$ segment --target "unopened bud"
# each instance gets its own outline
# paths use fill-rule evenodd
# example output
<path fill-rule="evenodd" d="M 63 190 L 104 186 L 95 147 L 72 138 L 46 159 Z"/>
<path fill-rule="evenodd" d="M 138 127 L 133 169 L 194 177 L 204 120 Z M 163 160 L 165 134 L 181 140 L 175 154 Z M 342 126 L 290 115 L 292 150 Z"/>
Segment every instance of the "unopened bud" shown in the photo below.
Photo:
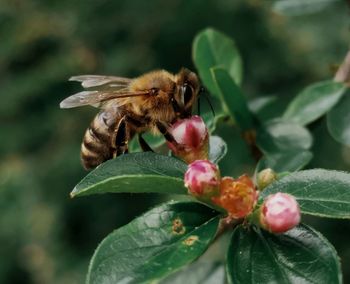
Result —
<path fill-rule="evenodd" d="M 187 187 L 190 194 L 200 199 L 208 199 L 219 194 L 220 174 L 218 169 L 216 165 L 207 160 L 197 160 L 189 165 L 184 178 L 186 188 Z"/>
<path fill-rule="evenodd" d="M 259 189 L 262 190 L 272 183 L 273 182 L 277 180 L 277 175 L 270 167 L 259 172 L 257 176 L 257 184 Z"/>
<path fill-rule="evenodd" d="M 260 216 L 259 220 L 262 227 L 267 230 L 274 233 L 282 233 L 287 231 L 299 224 L 301 216 L 299 205 L 294 197 L 288 194 L 284 193 L 277 193 L 268 196 L 260 209 Z"/>
<path fill-rule="evenodd" d="M 173 142 L 168 142 L 168 146 L 174 153 L 177 156 L 184 160 L 185 162 L 190 163 L 196 160 L 203 160 L 208 158 L 209 136 L 207 128 L 204 122 L 201 117 L 197 116 L 192 116 L 191 118 L 180 120 L 175 123 L 170 127 L 168 131 L 173 137 L 175 141 Z"/>
<path fill-rule="evenodd" d="M 258 194 L 252 181 L 247 175 L 243 175 L 236 179 L 230 177 L 226 177 L 222 178 L 220 185 L 220 193 L 219 197 L 213 198 L 214 203 L 219 206 L 225 209 L 229 214 L 231 218 L 237 219 L 245 217 L 251 213 L 257 201 Z"/>

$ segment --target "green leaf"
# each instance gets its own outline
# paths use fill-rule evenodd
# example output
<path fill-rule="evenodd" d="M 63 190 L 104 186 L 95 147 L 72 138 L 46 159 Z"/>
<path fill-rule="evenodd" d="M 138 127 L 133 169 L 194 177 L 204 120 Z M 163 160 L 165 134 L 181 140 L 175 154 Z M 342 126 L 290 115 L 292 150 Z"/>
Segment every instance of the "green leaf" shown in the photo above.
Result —
<path fill-rule="evenodd" d="M 279 153 L 283 153 L 295 150 L 306 150 L 310 148 L 312 144 L 312 137 L 310 133 L 306 128 L 299 125 L 295 123 L 285 121 L 277 120 L 272 120 L 265 123 L 259 130 L 257 134 L 257 144 L 261 150 L 265 153 L 272 154 Z"/>
<path fill-rule="evenodd" d="M 310 151 L 306 150 L 302 151 L 303 150 L 298 150 L 294 151 L 290 151 L 281 153 L 267 155 L 267 156 L 262 158 L 258 163 L 256 172 L 259 172 L 264 169 L 269 168 L 273 169 L 276 173 L 291 172 L 298 171 L 307 165 L 312 159 L 313 155 Z"/>
<path fill-rule="evenodd" d="M 236 84 L 227 71 L 221 68 L 212 68 L 211 70 L 214 81 L 217 87 L 219 96 L 226 112 L 231 115 L 231 116 L 243 130 L 249 130 L 254 128 L 253 118 L 252 114 L 248 108 L 246 100 L 237 84 Z"/>
<path fill-rule="evenodd" d="M 179 271 L 160 282 L 162 284 L 199 284 L 197 283 L 204 284 L 226 284 L 226 278 L 224 265 L 220 262 L 204 261 L 197 261 L 191 264 L 187 267 Z"/>
<path fill-rule="evenodd" d="M 153 135 L 153 134 L 148 132 L 148 133 L 143 134 L 142 136 L 148 144 L 153 150 L 155 150 L 160 147 L 165 143 L 165 140 L 163 136 L 157 135 Z M 138 138 L 136 135 L 136 137 L 132 139 L 131 143 L 129 144 L 129 148 L 130 152 L 141 152 L 142 150 L 138 142 Z"/>
<path fill-rule="evenodd" d="M 300 206 L 302 213 L 324 217 L 337 218 L 350 218 L 350 174 L 343 172 L 331 170 L 317 169 L 313 169 L 293 173 L 270 185 L 260 194 L 261 200 L 271 194 L 278 192 L 284 192 L 293 195 L 297 200 Z"/>
<path fill-rule="evenodd" d="M 239 130 L 233 124 L 230 120 L 221 119 L 217 125 L 215 132 L 215 134 L 222 138 L 226 143 L 228 148 L 227 153 L 219 163 L 220 172 L 222 176 L 237 176 L 241 175 L 243 171 L 249 173 L 253 171 L 256 164 L 256 162 L 251 155 L 250 149 L 243 139 Z"/>
<path fill-rule="evenodd" d="M 275 96 L 265 96 L 261 97 L 258 97 L 253 99 L 248 102 L 248 106 L 250 110 L 254 113 L 258 113 L 271 104 L 277 100 L 277 97 Z"/>
<path fill-rule="evenodd" d="M 337 103 L 344 93 L 347 87 L 344 84 L 331 81 L 322 81 L 309 86 L 296 96 L 288 106 L 284 114 L 283 118 L 289 121 L 304 125 L 314 121 L 319 118 L 327 112 Z"/>
<path fill-rule="evenodd" d="M 192 52 L 193 60 L 202 81 L 211 93 L 217 95 L 217 91 L 210 72 L 210 68 L 218 66 L 226 70 L 234 81 L 238 84 L 240 84 L 242 80 L 242 61 L 238 51 L 233 40 L 222 33 L 211 28 L 207 28 L 199 33 L 194 39 Z"/>
<path fill-rule="evenodd" d="M 245 228 L 241 225 L 235 229 L 227 255 L 227 271 L 229 283 L 241 284 L 252 283 L 276 283 L 291 284 L 314 283 L 342 283 L 342 279 L 340 265 L 338 257 L 334 248 L 320 233 L 305 225 L 301 225 L 283 234 L 274 234 L 255 228 Z"/>
<path fill-rule="evenodd" d="M 71 197 L 102 193 L 117 193 L 126 192 L 141 193 L 148 192 L 174 194 L 186 194 L 187 192 L 184 186 L 183 177 L 187 167 L 185 163 L 173 157 L 161 155 L 151 152 L 140 153 L 126 154 L 105 162 L 91 172 L 80 182 L 79 182 L 71 193 Z"/>
<path fill-rule="evenodd" d="M 251 111 L 261 122 L 265 122 L 272 119 L 279 118 L 283 115 L 283 111 L 286 107 L 288 103 L 282 96 L 261 96 L 263 97 L 258 97 L 253 99 L 248 102 L 248 106 Z"/>
<path fill-rule="evenodd" d="M 223 111 L 222 104 L 217 97 L 210 96 L 209 98 L 207 97 L 203 97 L 207 95 L 203 95 L 198 103 L 200 104 L 200 112 L 198 112 L 198 115 L 200 115 L 204 121 L 209 131 L 209 133 L 211 133 L 215 130 L 217 122 L 221 117 L 226 116 L 228 115 Z M 210 106 L 212 106 L 214 111 L 214 114 L 213 112 Z"/>
<path fill-rule="evenodd" d="M 90 263 L 87 284 L 128 283 L 147 283 L 158 280 L 166 276 L 198 258 L 207 248 L 216 235 L 219 219 L 216 212 L 201 204 L 194 202 L 173 202 L 159 206 L 149 211 L 142 216 L 135 219 L 130 223 L 107 236 L 97 248 Z"/>
<path fill-rule="evenodd" d="M 216 164 L 226 155 L 227 151 L 227 146 L 225 142 L 221 137 L 217 136 L 210 136 L 209 145 L 209 160 Z"/>
<path fill-rule="evenodd" d="M 339 102 L 327 115 L 327 124 L 329 132 L 334 139 L 339 142 L 346 145 L 350 146 L 350 92 L 347 92 L 346 94 Z"/>
<path fill-rule="evenodd" d="M 289 16 L 295 16 L 308 14 L 315 13 L 321 11 L 330 5 L 336 2 L 338 2 L 341 0 L 306 0 L 308 1 L 302 0 L 280 0 L 276 2 L 275 2 L 273 6 L 273 8 L 276 12 Z"/>
<path fill-rule="evenodd" d="M 200 115 L 205 123 L 208 129 L 209 133 L 213 133 L 216 130 L 217 124 L 221 119 L 226 118 L 227 118 L 227 115 L 223 113 L 218 113 L 218 115 L 215 111 L 215 118 L 212 113 L 208 114 L 209 113 L 205 113 Z"/>

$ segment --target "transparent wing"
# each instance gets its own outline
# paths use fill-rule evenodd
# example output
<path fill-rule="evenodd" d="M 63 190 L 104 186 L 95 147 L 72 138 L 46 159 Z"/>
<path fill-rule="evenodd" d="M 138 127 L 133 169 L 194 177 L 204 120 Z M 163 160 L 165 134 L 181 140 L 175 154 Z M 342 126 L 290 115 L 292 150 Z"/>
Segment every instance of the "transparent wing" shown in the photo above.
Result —
<path fill-rule="evenodd" d="M 139 96 L 148 94 L 148 91 L 136 92 L 130 91 L 128 87 L 132 80 L 132 79 L 122 77 L 98 75 L 80 75 L 78 76 L 74 76 L 69 79 L 71 81 L 76 81 L 81 82 L 81 84 L 86 90 L 75 94 L 63 100 L 60 104 L 60 108 L 72 108 L 81 106 L 90 105 L 101 108 L 106 104 L 105 102 L 113 100 L 113 105 L 117 107 L 129 102 L 131 97 Z"/>
<path fill-rule="evenodd" d="M 132 79 L 121 77 L 112 76 L 96 75 L 81 75 L 77 76 L 74 76 L 69 79 L 69 81 L 76 81 L 81 82 L 81 84 L 84 88 L 88 88 L 106 85 L 108 85 L 111 87 L 126 87 L 132 80 Z"/>
<path fill-rule="evenodd" d="M 81 106 L 90 105 L 97 107 L 103 108 L 106 102 L 114 100 L 115 106 L 120 106 L 130 102 L 130 98 L 133 97 L 147 95 L 151 92 L 147 91 L 131 92 L 126 89 L 121 89 L 117 91 L 101 91 L 97 90 L 91 91 L 83 91 L 73 95 L 63 100 L 60 104 L 60 108 L 72 108 Z"/>

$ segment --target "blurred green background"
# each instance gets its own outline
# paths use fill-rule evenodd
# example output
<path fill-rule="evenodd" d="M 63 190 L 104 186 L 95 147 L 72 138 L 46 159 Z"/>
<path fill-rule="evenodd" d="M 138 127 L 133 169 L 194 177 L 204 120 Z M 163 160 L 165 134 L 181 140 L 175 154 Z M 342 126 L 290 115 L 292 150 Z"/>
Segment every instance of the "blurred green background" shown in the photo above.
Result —
<path fill-rule="evenodd" d="M 89 259 L 98 243 L 112 230 L 128 222 L 136 215 L 140 214 L 164 198 L 153 195 L 104 195 L 70 199 L 69 193 L 77 182 L 86 174 L 79 162 L 80 144 L 84 131 L 97 110 L 89 107 L 62 111 L 58 105 L 61 100 L 80 89 L 78 84 L 66 81 L 70 76 L 80 74 L 108 74 L 133 77 L 153 69 L 163 68 L 176 73 L 182 66 L 194 69 L 191 59 L 191 47 L 193 38 L 201 29 L 212 26 L 234 38 L 242 55 L 245 67 L 244 91 L 250 99 L 264 95 L 278 95 L 275 106 L 266 110 L 265 116 L 272 117 L 281 112 L 288 99 L 303 87 L 315 81 L 331 78 L 348 49 L 349 37 L 349 8 L 345 1 L 334 1 L 326 7 L 288 16 L 278 13 L 272 9 L 273 1 L 175 0 L 74 1 L 62 0 L 0 0 L 0 130 L 0 283 L 83 283 Z M 324 121 L 320 120 L 310 126 L 314 136 L 314 158 L 309 166 L 350 171 L 350 148 L 334 142 L 327 133 Z M 349 221 L 307 219 L 332 242 L 341 256 L 346 283 L 350 283 L 350 271 L 346 269 L 350 264 Z M 246 171 L 253 172 L 252 158 L 242 148 L 242 142 L 237 140 L 237 153 L 232 153 L 232 171 L 238 175 Z"/>

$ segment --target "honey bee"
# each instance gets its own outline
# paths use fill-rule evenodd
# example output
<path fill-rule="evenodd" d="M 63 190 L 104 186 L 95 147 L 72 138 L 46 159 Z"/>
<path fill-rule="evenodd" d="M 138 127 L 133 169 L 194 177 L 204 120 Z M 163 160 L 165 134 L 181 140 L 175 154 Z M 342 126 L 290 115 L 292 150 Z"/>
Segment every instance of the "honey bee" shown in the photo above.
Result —
<path fill-rule="evenodd" d="M 78 81 L 86 90 L 73 95 L 63 100 L 60 104 L 60 108 L 72 108 L 87 105 L 91 105 L 102 109 L 95 117 L 85 133 L 81 147 L 81 161 L 86 170 L 92 169 L 107 160 L 128 152 L 128 143 L 137 133 L 139 143 L 143 151 L 152 151 L 150 147 L 142 137 L 143 133 L 149 131 L 155 134 L 161 134 L 169 141 L 174 142 L 172 136 L 168 131 L 169 125 L 178 119 L 185 118 L 191 115 L 193 106 L 198 98 L 201 88 L 197 74 L 183 67 L 177 74 L 172 74 L 164 70 L 153 71 L 133 79 L 112 76 L 84 75 L 71 77 L 69 81 Z"/>

